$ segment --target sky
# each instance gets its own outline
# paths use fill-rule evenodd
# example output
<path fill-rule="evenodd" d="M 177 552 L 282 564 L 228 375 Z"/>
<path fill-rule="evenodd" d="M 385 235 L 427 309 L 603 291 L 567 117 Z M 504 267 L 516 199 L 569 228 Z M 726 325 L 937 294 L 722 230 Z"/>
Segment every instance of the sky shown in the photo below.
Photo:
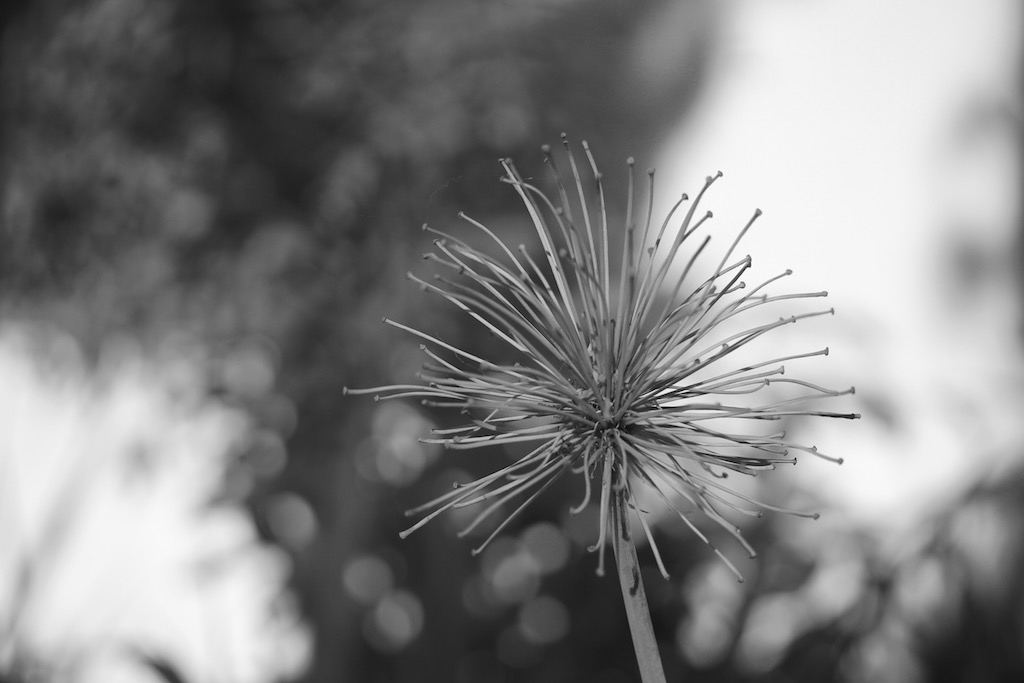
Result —
<path fill-rule="evenodd" d="M 1020 220 L 1019 126 L 1022 5 L 1012 0 L 827 0 L 733 0 L 726 2 L 713 67 L 695 109 L 679 125 L 656 162 L 661 201 L 667 204 L 685 190 L 693 196 L 708 174 L 725 172 L 705 201 L 715 214 L 714 227 L 730 240 L 757 207 L 765 212 L 748 234 L 739 253 L 750 253 L 763 277 L 793 268 L 788 284 L 794 291 L 827 289 L 836 316 L 794 332 L 830 346 L 831 356 L 808 371 L 839 389 L 854 383 L 859 391 L 850 402 L 865 415 L 859 423 L 829 424 L 814 429 L 822 449 L 846 459 L 841 467 L 805 459 L 797 469 L 804 482 L 852 518 L 880 528 L 907 528 L 982 476 L 995 476 L 1022 435 L 1015 418 L 1021 411 L 1024 380 L 1018 337 L 1021 328 L 1013 246 Z"/>
<path fill-rule="evenodd" d="M 251 436 L 251 425 L 241 412 L 206 397 L 200 362 L 183 354 L 148 360 L 128 341 L 110 341 L 99 373 L 90 368 L 72 337 L 8 324 L 0 333 L 0 372 L 7 390 L 0 395 L 0 413 L 8 418 L 0 442 L 0 670 L 11 666 L 12 658 L 34 656 L 41 661 L 16 663 L 49 667 L 45 673 L 59 680 L 148 683 L 165 680 L 144 663 L 146 657 L 169 657 L 185 680 L 271 681 L 301 669 L 308 655 L 309 639 L 283 588 L 291 567 L 284 552 L 260 542 L 252 518 L 238 506 L 209 504 L 222 484 L 224 468 L 241 441 Z"/>

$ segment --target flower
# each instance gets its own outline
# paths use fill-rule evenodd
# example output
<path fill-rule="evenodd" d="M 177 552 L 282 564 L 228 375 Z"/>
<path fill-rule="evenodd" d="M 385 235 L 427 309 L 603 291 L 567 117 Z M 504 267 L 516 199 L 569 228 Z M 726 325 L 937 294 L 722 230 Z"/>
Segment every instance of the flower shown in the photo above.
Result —
<path fill-rule="evenodd" d="M 493 242 L 493 254 L 425 225 L 436 236 L 434 251 L 424 256 L 443 269 L 430 281 L 408 274 L 423 289 L 445 298 L 518 353 L 513 364 L 491 362 L 432 335 L 386 318 L 384 322 L 421 338 L 428 359 L 419 376 L 423 383 L 345 391 L 373 395 L 378 399 L 420 398 L 427 406 L 459 409 L 468 417 L 465 426 L 434 430 L 428 441 L 454 450 L 527 443 L 530 451 L 512 463 L 410 511 L 425 516 L 401 534 L 403 538 L 449 509 L 483 505 L 462 536 L 514 501 L 517 505 L 474 552 L 479 552 L 540 494 L 568 473 L 582 476 L 582 500 L 570 511 L 577 513 L 598 496 L 601 511 L 595 551 L 600 551 L 598 573 L 603 573 L 604 552 L 618 499 L 632 508 L 650 543 L 661 573 L 668 577 L 639 494 L 661 502 L 713 548 L 680 504 L 684 501 L 730 532 L 754 556 L 754 550 L 721 512 L 723 507 L 759 516 L 764 509 L 818 517 L 757 502 L 723 483 L 729 471 L 750 475 L 795 461 L 794 450 L 842 462 L 787 439 L 784 431 L 763 434 L 752 425 L 799 415 L 853 419 L 859 415 L 801 408 L 807 400 L 853 393 L 853 388 L 837 392 L 785 375 L 782 362 L 829 354 L 827 348 L 751 363 L 736 363 L 735 352 L 772 331 L 806 318 L 833 313 L 832 309 L 788 315 L 732 332 L 735 322 L 779 302 L 828 296 L 825 292 L 768 295 L 766 288 L 792 273 L 788 270 L 748 290 L 741 279 L 753 263 L 749 256 L 733 259 L 735 248 L 761 212 L 757 209 L 707 278 L 694 285 L 693 277 L 711 236 L 690 248 L 712 213 L 696 214 L 704 193 L 722 174 L 709 177 L 671 237 L 672 220 L 689 198 L 684 194 L 654 233 L 652 169 L 646 219 L 638 235 L 634 219 L 634 160 L 629 158 L 628 201 L 620 250 L 613 248 L 602 178 L 587 142 L 582 143 L 595 186 L 589 194 L 571 147 L 562 135 L 571 174 L 572 202 L 547 145 L 543 149 L 557 187 L 557 203 L 519 174 L 509 159 L 503 159 L 504 179 L 520 196 L 544 250 L 539 262 L 521 244 L 515 251 L 484 225 L 461 213 L 460 218 Z M 769 387 L 787 384 L 803 393 L 784 399 L 748 401 Z M 751 425 L 750 430 L 738 433 L 728 425 Z M 716 552 L 742 580 L 732 563 L 716 548 Z M 686 262 L 680 273 L 673 265 Z"/>

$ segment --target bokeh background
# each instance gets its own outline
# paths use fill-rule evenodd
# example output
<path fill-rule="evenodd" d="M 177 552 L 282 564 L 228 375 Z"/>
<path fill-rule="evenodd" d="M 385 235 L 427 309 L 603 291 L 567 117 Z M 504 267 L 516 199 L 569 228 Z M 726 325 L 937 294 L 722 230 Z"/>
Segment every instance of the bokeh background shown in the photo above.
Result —
<path fill-rule="evenodd" d="M 162 683 L 632 681 L 637 671 L 616 583 L 594 575 L 594 516 L 566 514 L 578 491 L 556 490 L 538 500 L 505 536 L 474 559 L 454 514 L 399 542 L 405 512 L 467 472 L 487 470 L 505 453 L 452 457 L 416 441 L 427 429 L 456 419 L 415 405 L 342 396 L 344 387 L 409 381 L 421 360 L 416 341 L 379 322 L 384 314 L 492 355 L 504 352 L 443 302 L 422 295 L 403 278 L 430 245 L 421 223 L 449 229 L 462 209 L 515 243 L 529 238 L 512 190 L 499 182 L 498 157 L 513 157 L 525 175 L 541 172 L 540 145 L 564 132 L 594 148 L 610 188 L 621 188 L 626 156 L 657 169 L 657 199 L 666 205 L 719 168 L 726 173 L 708 200 L 722 229 L 741 226 L 755 206 L 766 212 L 744 245 L 772 273 L 790 267 L 801 286 L 829 289 L 838 315 L 799 331 L 833 351 L 804 374 L 839 387 L 856 383 L 859 423 L 791 425 L 846 463 L 810 462 L 761 483 L 759 494 L 774 503 L 822 512 L 817 522 L 775 514 L 743 523 L 760 559 L 739 563 L 748 580 L 741 585 L 701 542 L 671 523 L 655 529 L 672 578 L 644 574 L 667 672 L 672 681 L 1024 681 L 1024 365 L 1021 352 L 1021 84 L 1024 8 L 1013 0 L 517 0 L 391 0 L 4 0 L 0 19 L 0 682 Z"/>

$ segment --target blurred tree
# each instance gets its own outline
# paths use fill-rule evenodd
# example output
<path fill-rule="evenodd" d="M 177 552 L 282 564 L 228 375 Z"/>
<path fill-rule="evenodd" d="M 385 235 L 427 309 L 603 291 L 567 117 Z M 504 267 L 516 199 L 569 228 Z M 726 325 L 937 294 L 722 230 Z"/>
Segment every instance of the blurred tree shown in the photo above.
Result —
<path fill-rule="evenodd" d="M 423 245 L 418 228 L 425 220 L 449 223 L 459 208 L 502 225 L 513 198 L 497 180 L 496 156 L 515 156 L 524 168 L 540 166 L 536 147 L 566 129 L 574 138 L 590 138 L 608 169 L 631 153 L 642 159 L 694 95 L 713 34 L 713 2 L 651 0 L 628 4 L 602 0 L 561 3 L 446 0 L 370 3 L 317 0 L 43 0 L 4 7 L 2 73 L 2 231 L 0 235 L 0 306 L 4 317 L 54 320 L 95 353 L 105 337 L 124 332 L 154 347 L 171 338 L 192 340 L 212 350 L 211 388 L 261 420 L 266 434 L 226 477 L 224 495 L 246 498 L 268 537 L 286 548 L 295 560 L 294 586 L 317 636 L 315 658 L 306 680 L 427 680 L 452 680 L 467 647 L 489 650 L 512 617 L 480 621 L 464 614 L 461 591 L 478 564 L 445 534 L 427 534 L 396 548 L 392 542 L 404 508 L 423 499 L 424 492 L 369 481 L 358 470 L 357 450 L 371 449 L 372 407 L 341 401 L 341 386 L 374 383 L 409 372 L 417 352 L 377 324 L 382 311 L 411 322 L 430 320 L 459 344 L 461 319 L 409 293 L 402 275 Z M 371 648 L 363 632 L 370 613 L 341 589 L 343 571 L 366 552 L 388 556 L 397 581 L 421 597 L 429 632 L 400 653 Z M 563 586 L 574 626 L 570 639 L 523 676 L 585 679 L 615 661 L 628 670 L 628 637 L 605 623 L 596 641 L 592 620 L 578 617 L 593 600 L 589 580 Z M 282 439 L 289 455 L 282 469 L 260 466 Z M 253 367 L 271 366 L 272 391 L 252 379 Z M 679 30 L 647 38 L 669 16 Z M 585 660 L 598 643 L 608 654 Z"/>

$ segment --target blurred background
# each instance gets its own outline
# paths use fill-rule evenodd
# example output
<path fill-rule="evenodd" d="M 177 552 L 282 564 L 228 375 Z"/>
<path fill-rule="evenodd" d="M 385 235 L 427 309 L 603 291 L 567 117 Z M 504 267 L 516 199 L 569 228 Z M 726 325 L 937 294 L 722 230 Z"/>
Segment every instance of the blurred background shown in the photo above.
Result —
<path fill-rule="evenodd" d="M 776 504 L 821 511 L 817 522 L 775 514 L 743 523 L 760 559 L 740 562 L 743 549 L 722 545 L 748 578 L 743 585 L 691 534 L 669 523 L 655 532 L 673 578 L 662 580 L 644 548 L 645 579 L 669 681 L 1024 681 L 1024 358 L 1021 353 L 1021 80 L 1024 8 L 1013 0 L 526 0 L 483 3 L 470 0 L 4 0 L 0 19 L 0 683 L 90 681 L 158 683 L 636 681 L 633 652 L 615 579 L 595 577 L 593 515 L 567 516 L 579 493 L 572 486 L 542 496 L 506 535 L 474 559 L 453 513 L 400 542 L 405 510 L 427 500 L 463 473 L 488 470 L 506 454 L 442 455 L 416 438 L 459 418 L 410 404 L 343 397 L 341 388 L 410 381 L 421 361 L 416 340 L 380 323 L 386 315 L 494 357 L 504 353 L 451 307 L 420 293 L 403 278 L 430 246 L 423 222 L 448 230 L 462 209 L 515 243 L 529 238 L 513 191 L 499 182 L 498 157 L 512 156 L 526 176 L 541 172 L 540 143 L 557 143 L 559 132 L 590 141 L 620 211 L 626 156 L 657 169 L 657 200 L 665 206 L 720 168 L 726 175 L 707 199 L 722 230 L 738 229 L 756 206 L 766 211 L 743 245 L 770 274 L 792 267 L 797 288 L 829 289 L 836 316 L 794 332 L 833 352 L 801 375 L 840 388 L 855 383 L 859 423 L 791 425 L 845 464 L 809 460 L 760 484 L 759 495 Z"/>

